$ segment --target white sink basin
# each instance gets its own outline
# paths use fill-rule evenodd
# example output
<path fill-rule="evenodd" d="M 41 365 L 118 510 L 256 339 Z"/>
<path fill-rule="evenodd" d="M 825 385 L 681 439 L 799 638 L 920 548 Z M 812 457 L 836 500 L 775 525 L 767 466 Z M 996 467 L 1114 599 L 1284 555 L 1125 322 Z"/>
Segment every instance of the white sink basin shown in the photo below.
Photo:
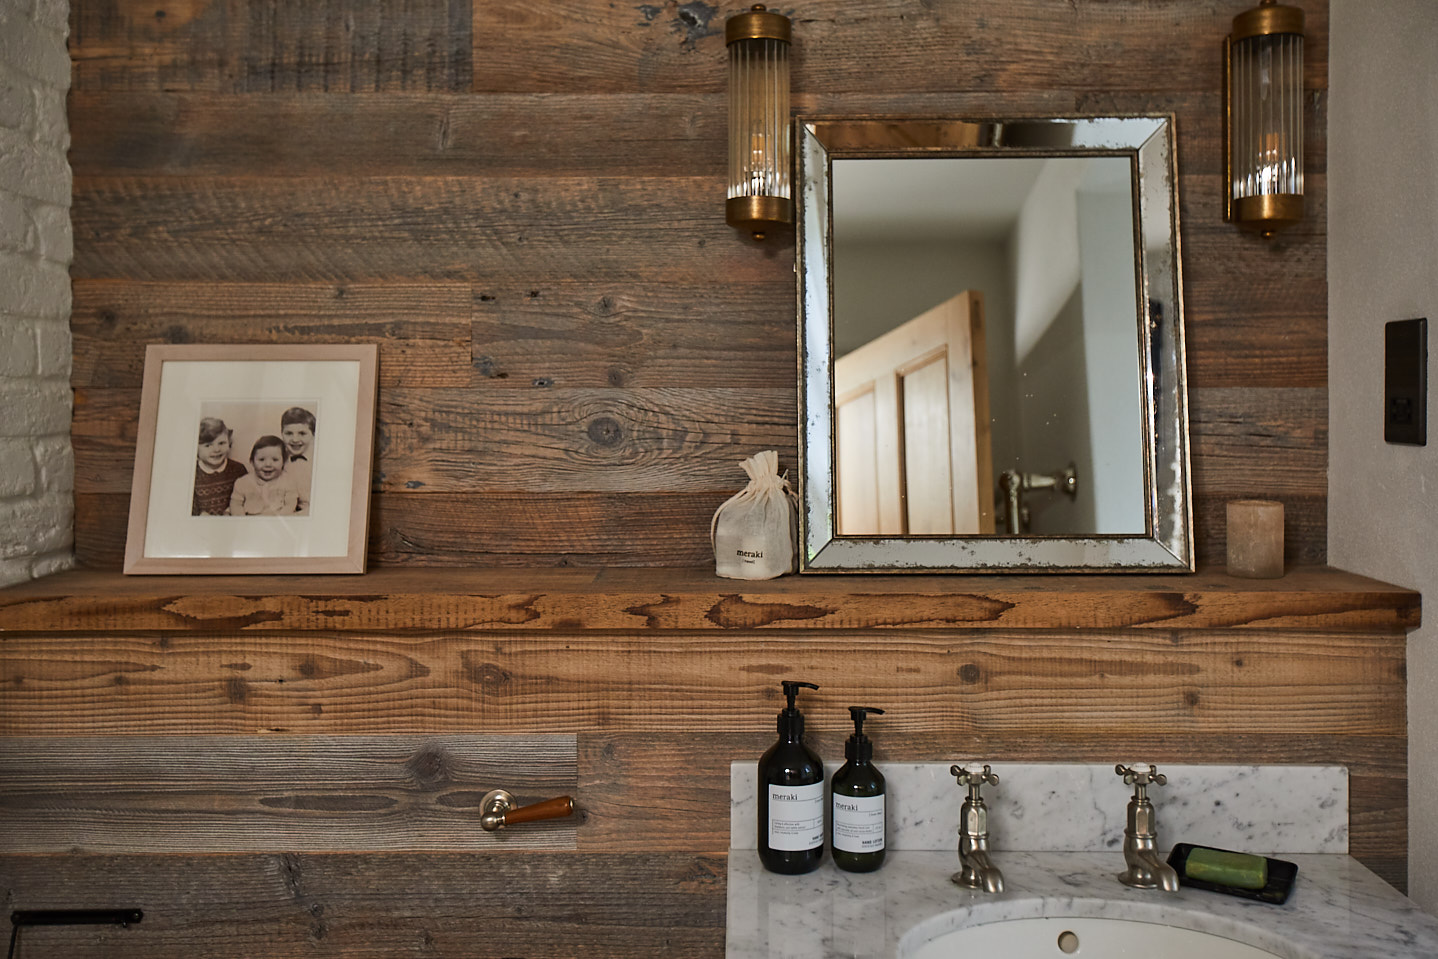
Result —
<path fill-rule="evenodd" d="M 1066 955 L 1090 959 L 1238 959 L 1298 959 L 1291 949 L 1279 954 L 1219 935 L 1163 924 L 1125 919 L 1082 917 L 1037 917 L 984 922 L 951 931 L 908 948 L 901 942 L 899 953 L 900 959 L 960 959 L 977 956 L 1000 956 L 1004 959 L 1065 959 Z"/>

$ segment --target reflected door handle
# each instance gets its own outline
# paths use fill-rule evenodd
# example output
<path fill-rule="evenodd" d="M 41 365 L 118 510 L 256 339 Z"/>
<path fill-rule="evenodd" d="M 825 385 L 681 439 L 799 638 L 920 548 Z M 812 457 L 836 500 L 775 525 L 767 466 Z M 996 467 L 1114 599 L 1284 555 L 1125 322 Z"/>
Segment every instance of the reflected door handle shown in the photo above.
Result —
<path fill-rule="evenodd" d="M 574 809 L 573 797 L 561 796 L 523 807 L 516 807 L 514 797 L 505 790 L 497 789 L 489 792 L 483 797 L 481 827 L 487 831 L 496 831 L 506 826 L 549 819 L 562 818 L 571 814 Z"/>

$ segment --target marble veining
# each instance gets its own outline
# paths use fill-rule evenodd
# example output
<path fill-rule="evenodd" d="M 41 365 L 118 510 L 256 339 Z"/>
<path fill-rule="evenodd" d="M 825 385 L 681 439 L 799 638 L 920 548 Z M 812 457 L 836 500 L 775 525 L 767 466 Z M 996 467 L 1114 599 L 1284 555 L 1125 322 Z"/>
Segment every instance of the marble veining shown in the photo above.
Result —
<path fill-rule="evenodd" d="M 755 851 L 731 849 L 728 872 L 727 959 L 830 959 L 834 957 L 901 959 L 924 942 L 962 927 L 1003 920 L 1038 917 L 1090 917 L 1161 923 L 1235 939 L 1290 959 L 1430 959 L 1438 955 L 1438 923 L 1349 856 L 1301 854 L 1288 857 L 1299 866 L 1299 881 L 1287 904 L 1278 906 L 1186 888 L 1174 893 L 1128 889 L 1115 880 L 1123 859 L 1114 853 L 1000 852 L 995 856 L 1007 879 L 1005 892 L 993 895 L 960 888 L 948 881 L 958 862 L 952 852 L 892 852 L 881 870 L 866 874 L 843 873 L 826 860 L 816 872 L 801 876 L 782 876 L 764 871 Z"/>
<path fill-rule="evenodd" d="M 1169 784 L 1150 790 L 1158 809 L 1160 850 L 1184 841 L 1279 856 L 1299 865 L 1298 881 L 1287 903 L 1279 906 L 1184 887 L 1175 893 L 1125 888 L 1115 878 L 1125 867 L 1120 849 L 1130 790 L 1107 764 L 992 764 L 1002 782 L 986 790 L 993 860 L 1005 877 L 1005 892 L 995 895 L 957 887 L 948 878 L 960 867 L 955 849 L 958 813 L 964 795 L 948 772 L 951 763 L 879 764 L 889 783 L 889 854 L 881 870 L 865 874 L 842 873 L 827 856 L 818 871 L 802 876 L 783 876 L 765 871 L 757 857 L 756 763 L 736 761 L 731 768 L 731 846 L 728 862 L 727 959 L 903 959 L 925 942 L 960 928 L 1009 919 L 1079 917 L 1154 922 L 1231 938 L 1291 959 L 1435 959 L 1438 955 L 1438 922 L 1347 854 L 1348 782 L 1344 767 L 1159 765 Z"/>
<path fill-rule="evenodd" d="M 1348 852 L 1348 780 L 1346 768 L 1330 766 L 1238 766 L 1158 764 L 1169 782 L 1148 792 L 1158 810 L 1159 844 L 1165 851 L 1179 841 L 1270 854 L 1309 853 L 1340 854 Z M 1111 764 L 991 764 L 1001 783 L 984 789 L 992 849 L 1078 852 L 1120 849 L 1131 787 L 1125 786 Z M 939 850 L 955 846 L 960 806 L 966 793 L 949 773 L 950 763 L 877 763 L 887 782 L 890 850 Z M 731 849 L 757 848 L 756 762 L 736 762 L 731 765 Z M 826 762 L 826 779 L 831 779 L 839 764 Z"/>

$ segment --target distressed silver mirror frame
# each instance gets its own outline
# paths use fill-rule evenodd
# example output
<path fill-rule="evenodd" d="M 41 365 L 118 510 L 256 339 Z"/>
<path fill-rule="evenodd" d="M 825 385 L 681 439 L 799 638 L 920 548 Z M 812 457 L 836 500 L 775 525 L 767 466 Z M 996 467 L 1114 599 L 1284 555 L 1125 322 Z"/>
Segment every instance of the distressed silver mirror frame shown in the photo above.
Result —
<path fill-rule="evenodd" d="M 1194 567 L 1174 130 L 1171 116 L 1000 119 L 799 117 L 794 123 L 799 185 L 797 236 L 800 378 L 800 570 L 805 573 L 960 572 L 987 573 L 1192 571 Z M 1078 537 L 1020 535 L 900 536 L 843 536 L 837 535 L 833 369 L 832 161 L 847 158 L 1077 156 L 1131 157 L 1135 203 L 1135 272 L 1138 313 L 1135 319 L 1142 396 L 1145 533 Z"/>

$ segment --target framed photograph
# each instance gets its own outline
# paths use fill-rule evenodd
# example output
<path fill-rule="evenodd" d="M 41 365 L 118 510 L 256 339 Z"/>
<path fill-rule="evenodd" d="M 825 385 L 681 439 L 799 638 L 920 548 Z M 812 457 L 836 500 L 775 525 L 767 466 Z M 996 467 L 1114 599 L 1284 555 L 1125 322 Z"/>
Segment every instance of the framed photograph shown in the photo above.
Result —
<path fill-rule="evenodd" d="M 225 573 L 363 573 L 365 568 L 376 395 L 377 347 L 373 345 L 152 345 L 147 347 L 124 567 L 126 574 Z"/>

